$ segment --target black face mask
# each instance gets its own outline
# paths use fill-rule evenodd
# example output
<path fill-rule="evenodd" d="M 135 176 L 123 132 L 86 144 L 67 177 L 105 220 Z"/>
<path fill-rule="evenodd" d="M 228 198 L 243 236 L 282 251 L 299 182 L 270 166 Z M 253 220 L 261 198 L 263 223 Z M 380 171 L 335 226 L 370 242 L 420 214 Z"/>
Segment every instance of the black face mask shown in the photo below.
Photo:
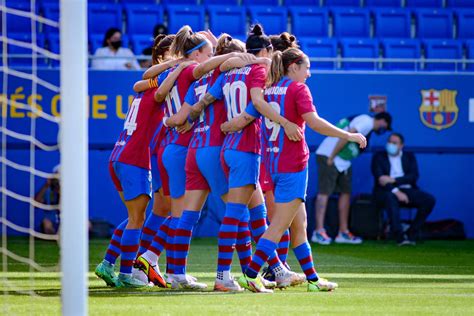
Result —
<path fill-rule="evenodd" d="M 382 127 L 377 130 L 375 130 L 375 133 L 379 135 L 384 134 L 387 130 L 388 129 Z"/>
<path fill-rule="evenodd" d="M 121 47 L 122 45 L 122 41 L 120 40 L 118 41 L 111 41 L 110 44 L 114 49 L 117 49 Z"/>

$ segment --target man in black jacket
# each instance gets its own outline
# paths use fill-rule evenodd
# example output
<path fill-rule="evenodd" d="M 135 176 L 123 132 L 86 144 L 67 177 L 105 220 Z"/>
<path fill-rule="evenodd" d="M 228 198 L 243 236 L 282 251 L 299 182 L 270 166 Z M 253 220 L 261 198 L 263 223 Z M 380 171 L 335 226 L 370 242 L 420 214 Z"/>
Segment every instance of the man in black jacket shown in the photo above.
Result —
<path fill-rule="evenodd" d="M 412 152 L 403 152 L 404 138 L 400 133 L 394 133 L 389 137 L 385 151 L 374 154 L 372 161 L 372 172 L 375 179 L 374 196 L 378 207 L 381 207 L 387 210 L 391 223 L 392 234 L 394 235 L 399 245 L 414 244 L 417 236 L 424 222 L 434 208 L 435 203 L 435 199 L 431 194 L 421 191 L 416 184 L 419 175 L 416 158 Z M 403 231 L 400 218 L 400 206 L 417 207 L 417 214 L 410 227 L 406 232 Z"/>

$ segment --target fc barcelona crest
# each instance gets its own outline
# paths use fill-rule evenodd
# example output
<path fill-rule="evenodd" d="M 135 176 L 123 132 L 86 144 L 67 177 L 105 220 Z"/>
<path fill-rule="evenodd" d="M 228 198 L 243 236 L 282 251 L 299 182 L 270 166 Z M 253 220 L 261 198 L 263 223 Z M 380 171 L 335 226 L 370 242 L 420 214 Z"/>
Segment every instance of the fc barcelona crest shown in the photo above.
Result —
<path fill-rule="evenodd" d="M 459 108 L 456 103 L 456 99 L 457 91 L 444 89 L 445 90 L 437 90 L 431 89 L 429 90 L 421 90 L 422 98 L 422 103 L 419 109 L 421 121 L 428 127 L 438 130 L 438 131 L 452 126 L 457 121 Z"/>

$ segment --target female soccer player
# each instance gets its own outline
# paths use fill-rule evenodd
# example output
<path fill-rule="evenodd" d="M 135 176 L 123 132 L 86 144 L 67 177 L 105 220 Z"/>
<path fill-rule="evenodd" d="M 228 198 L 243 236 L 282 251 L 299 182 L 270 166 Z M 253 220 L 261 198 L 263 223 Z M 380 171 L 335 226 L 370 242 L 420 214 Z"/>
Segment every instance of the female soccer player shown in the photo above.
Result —
<path fill-rule="evenodd" d="M 242 219 L 248 212 L 247 207 L 258 184 L 261 139 L 260 138 L 260 120 L 256 120 L 237 134 L 226 135 L 223 146 L 223 165 L 229 179 L 229 186 L 228 201 L 224 218 L 220 228 L 218 244 L 219 248 L 217 274 L 217 280 L 231 280 L 230 272 L 233 252 L 239 225 Z M 223 74 L 210 90 L 210 94 L 219 100 L 224 97 L 228 121 L 243 112 L 250 100 L 258 104 L 260 110 L 285 126 L 285 131 L 291 139 L 300 139 L 302 135 L 298 127 L 281 116 L 264 101 L 262 92 L 265 84 L 266 76 L 265 66 L 259 65 L 253 65 L 231 70 Z M 263 28 L 259 25 L 254 26 L 246 43 L 247 52 L 252 53 L 258 57 L 271 57 L 272 47 L 269 38 L 263 34 Z M 270 260 L 275 267 L 279 267 L 281 272 L 278 276 L 286 284 L 289 273 L 278 259 L 275 252 L 274 257 Z M 261 233 L 253 229 L 253 237 L 257 241 Z M 261 196 L 259 210 L 263 204 L 263 196 Z M 251 225 L 252 223 L 252 211 L 250 211 Z M 231 59 L 221 66 L 231 62 Z M 265 225 L 260 225 L 264 230 Z"/>
<path fill-rule="evenodd" d="M 308 280 L 308 291 L 331 290 L 337 288 L 337 284 L 318 277 L 312 260 L 311 249 L 306 236 L 306 215 L 304 204 L 306 193 L 308 172 L 307 163 L 309 156 L 309 151 L 304 138 L 297 142 L 291 142 L 281 130 L 281 125 L 266 118 L 263 133 L 265 138 L 264 151 L 264 157 L 265 163 L 270 172 L 275 185 L 275 213 L 270 225 L 258 242 L 256 250 L 245 273 L 238 281 L 241 286 L 253 292 L 270 292 L 262 284 L 257 276 L 260 268 L 277 247 L 278 242 L 286 229 L 291 226 L 293 250 Z M 310 128 L 322 134 L 348 139 L 353 142 L 357 142 L 362 148 L 366 146 L 366 140 L 364 136 L 358 133 L 349 133 L 334 126 L 318 116 L 314 106 L 309 88 L 304 84 L 309 75 L 309 58 L 297 48 L 291 48 L 282 52 L 276 52 L 273 56 L 268 88 L 264 91 L 266 100 L 286 118 L 295 123 L 304 130 L 306 122 Z M 224 126 L 224 131 L 234 131 L 251 121 L 258 116 L 258 112 L 253 111 L 252 107 L 248 107 L 246 111 L 252 115 L 245 114 L 240 118 Z"/>
<path fill-rule="evenodd" d="M 106 259 L 96 268 L 96 274 L 105 280 L 107 284 L 128 287 L 139 287 L 147 284 L 132 277 L 132 266 L 138 250 L 138 245 L 143 224 L 146 207 L 151 196 L 150 150 L 149 145 L 154 132 L 159 123 L 161 107 L 154 100 L 155 91 L 165 94 L 171 88 L 173 84 L 163 82 L 159 89 L 150 89 L 137 95 L 134 99 L 128 111 L 123 130 L 120 135 L 109 160 L 109 169 L 115 185 L 128 211 L 128 221 L 124 229 L 119 243 L 116 239 L 111 245 L 117 247 L 120 243 L 121 263 L 119 278 L 114 278 L 113 264 Z M 188 64 L 184 63 L 177 67 L 176 72 L 181 72 Z"/>

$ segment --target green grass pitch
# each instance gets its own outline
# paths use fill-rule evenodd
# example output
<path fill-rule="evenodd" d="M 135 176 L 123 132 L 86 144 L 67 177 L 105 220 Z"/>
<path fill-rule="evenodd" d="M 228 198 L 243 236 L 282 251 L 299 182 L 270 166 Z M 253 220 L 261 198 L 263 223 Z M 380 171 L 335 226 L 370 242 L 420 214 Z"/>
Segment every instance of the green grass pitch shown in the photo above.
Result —
<path fill-rule="evenodd" d="M 229 314 L 252 315 L 324 314 L 365 315 L 397 314 L 408 315 L 474 315 L 474 241 L 427 241 L 415 247 L 398 247 L 392 243 L 369 241 L 360 246 L 341 245 L 313 246 L 313 253 L 319 274 L 339 283 L 340 288 L 330 293 L 307 293 L 305 285 L 265 295 L 259 295 L 247 292 L 240 294 L 225 294 L 208 292 L 189 292 L 166 290 L 156 288 L 143 290 L 120 290 L 107 288 L 104 283 L 89 272 L 89 315 L 225 315 Z M 27 266 L 9 259 L 8 273 L 0 273 L 0 303 L 2 315 L 56 315 L 60 313 L 60 282 L 58 273 L 29 273 Z M 212 290 L 216 261 L 216 239 L 197 239 L 192 241 L 188 272 L 208 284 Z M 51 265 L 58 262 L 58 249 L 55 243 L 36 241 L 36 261 L 44 265 Z M 106 248 L 107 240 L 90 240 L 90 271 L 99 263 Z M 28 241 L 21 239 L 10 239 L 8 245 L 9 251 L 28 256 Z M 296 272 L 300 268 L 291 252 L 289 262 Z M 234 274 L 239 275 L 238 261 L 234 258 Z M 17 292 L 11 289 L 35 292 L 35 296 Z"/>

